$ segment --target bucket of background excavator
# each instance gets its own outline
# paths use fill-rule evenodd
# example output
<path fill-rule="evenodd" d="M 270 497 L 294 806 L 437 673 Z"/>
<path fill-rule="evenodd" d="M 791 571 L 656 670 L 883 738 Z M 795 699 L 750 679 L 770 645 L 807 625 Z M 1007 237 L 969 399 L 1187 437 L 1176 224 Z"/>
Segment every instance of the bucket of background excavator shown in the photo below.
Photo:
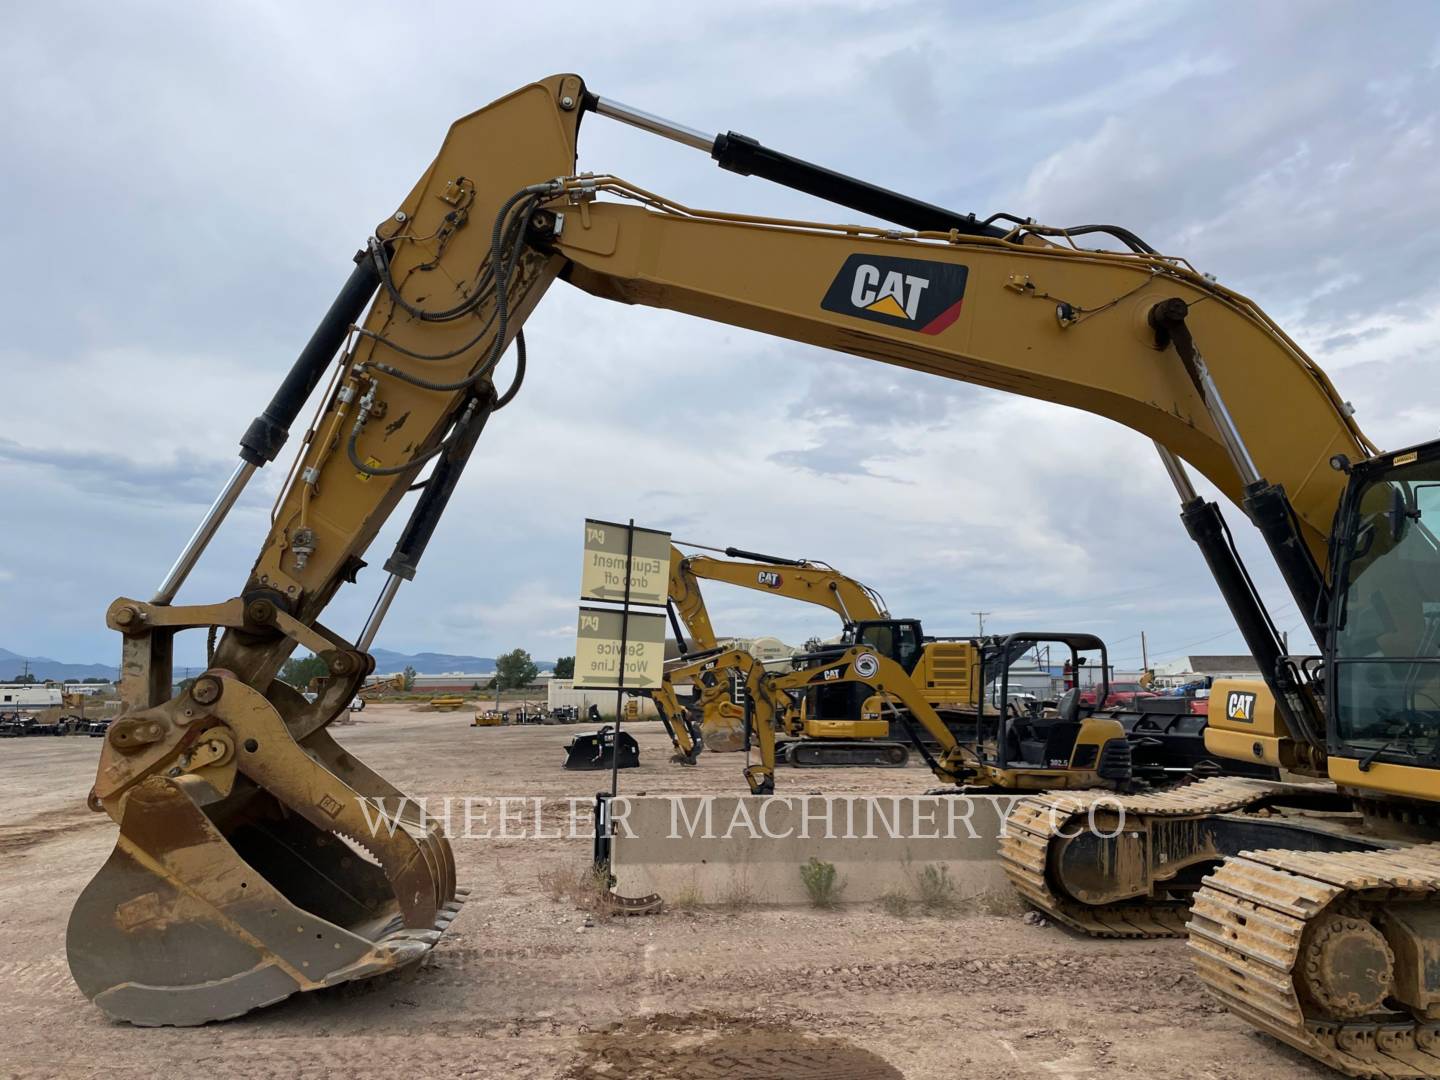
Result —
<path fill-rule="evenodd" d="M 152 775 L 123 794 L 117 845 L 71 911 L 66 943 L 71 972 L 79 988 L 110 1016 L 141 1026 L 194 1025 L 239 1015 L 290 995 L 393 971 L 415 962 L 434 946 L 457 913 L 466 893 L 455 888 L 453 853 L 440 830 L 394 788 L 318 730 L 298 744 L 279 731 L 276 718 L 244 748 L 253 761 L 224 798 L 197 776 Z M 361 800 L 384 807 L 362 817 L 357 803 Z"/>
<path fill-rule="evenodd" d="M 717 712 L 712 711 L 704 716 L 701 727 L 704 746 L 707 751 L 719 753 L 737 752 L 745 749 L 746 728 L 743 710 Z"/>
<path fill-rule="evenodd" d="M 612 729 L 607 726 L 599 731 L 580 733 L 574 736 L 566 747 L 565 769 L 583 771 L 611 770 L 614 766 L 613 756 L 616 740 Z M 627 732 L 621 731 L 618 738 L 619 752 L 619 769 L 632 768 L 639 766 L 639 743 Z"/>

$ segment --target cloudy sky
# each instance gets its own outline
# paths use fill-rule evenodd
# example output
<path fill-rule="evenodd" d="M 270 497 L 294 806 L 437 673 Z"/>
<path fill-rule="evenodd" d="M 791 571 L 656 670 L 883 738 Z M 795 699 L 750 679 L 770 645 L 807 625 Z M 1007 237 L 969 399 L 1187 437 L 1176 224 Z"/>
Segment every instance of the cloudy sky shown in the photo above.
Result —
<path fill-rule="evenodd" d="M 269 2 L 84 4 L 55 1 L 12 9 L 0 47 L 10 257 L 4 265 L 4 423 L 0 427 L 0 647 L 72 661 L 115 661 L 119 652 L 101 617 L 116 595 L 148 597 L 233 464 L 237 436 L 269 396 L 349 270 L 349 256 L 426 168 L 451 119 L 554 71 L 578 71 L 595 91 L 708 131 L 738 130 L 786 151 L 965 212 L 1013 211 L 1051 223 L 1116 222 L 1258 299 L 1331 374 L 1371 438 L 1391 448 L 1436 435 L 1440 334 L 1440 6 L 1415 3 L 842 3 L 609 4 L 548 18 L 531 6 Z M 1141 629 L 1155 658 L 1242 648 L 1177 517 L 1174 496 L 1145 439 L 1106 420 L 662 312 L 624 308 L 557 286 L 527 326 L 532 366 L 521 398 L 492 421 L 416 581 L 402 590 L 378 645 L 487 655 L 521 645 L 542 659 L 572 652 L 583 517 L 634 518 L 689 540 L 826 560 L 882 590 L 893 614 L 922 617 L 932 632 L 969 632 L 983 609 L 988 629 L 1081 628 L 1105 635 L 1121 665 L 1138 663 Z M 854 221 L 855 215 L 716 168 L 701 154 L 592 117 L 583 132 L 580 168 L 609 171 L 695 206 Z M 258 549 L 283 468 L 261 474 L 180 597 L 202 603 L 235 595 Z M 826 612 L 715 588 L 711 602 L 721 631 L 800 639 L 836 629 Z M 393 527 L 372 548 L 372 568 L 331 606 L 326 623 L 354 634 L 378 589 Z M 1229 511 L 1283 629 L 1301 622 L 1238 511 Z M 181 641 L 179 663 L 199 663 L 203 644 Z"/>

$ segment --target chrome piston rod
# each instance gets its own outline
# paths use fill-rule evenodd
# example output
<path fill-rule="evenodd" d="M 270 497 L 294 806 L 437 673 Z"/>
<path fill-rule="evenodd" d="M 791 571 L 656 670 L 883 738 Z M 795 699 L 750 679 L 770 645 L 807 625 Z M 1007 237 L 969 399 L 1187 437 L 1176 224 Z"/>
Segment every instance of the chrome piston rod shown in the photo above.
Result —
<path fill-rule="evenodd" d="M 1180 498 L 1182 507 L 1191 504 L 1199 497 L 1180 458 L 1156 440 L 1153 444 Z"/>
<path fill-rule="evenodd" d="M 368 652 L 403 580 L 400 575 L 392 573 L 387 580 L 375 605 L 356 643 L 356 647 L 359 651 Z"/>
<path fill-rule="evenodd" d="M 171 603 L 186 579 L 245 488 L 258 466 L 250 461 L 241 460 L 224 487 L 211 506 L 152 598 L 152 604 L 165 605 Z"/>
<path fill-rule="evenodd" d="M 1193 357 L 1195 375 L 1207 408 L 1215 424 L 1228 454 L 1244 486 L 1248 487 L 1259 482 L 1262 478 L 1248 449 L 1201 354 L 1196 350 Z"/>
<path fill-rule="evenodd" d="M 718 136 L 704 133 L 608 98 L 596 97 L 594 111 L 599 114 L 709 153 L 714 146 Z"/>

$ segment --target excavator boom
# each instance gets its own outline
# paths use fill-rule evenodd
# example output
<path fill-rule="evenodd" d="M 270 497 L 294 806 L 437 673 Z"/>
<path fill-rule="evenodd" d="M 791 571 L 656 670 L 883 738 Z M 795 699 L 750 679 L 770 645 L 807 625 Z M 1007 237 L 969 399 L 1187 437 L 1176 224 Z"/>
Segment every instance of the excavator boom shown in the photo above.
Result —
<path fill-rule="evenodd" d="M 716 648 L 718 644 L 699 584 L 701 580 L 715 581 L 825 607 L 839 615 L 845 625 L 888 617 L 882 598 L 874 589 L 826 565 L 804 560 L 765 555 L 732 547 L 724 549 L 725 559 L 699 554 L 689 554 L 672 545 L 669 578 L 669 600 L 690 636 L 693 652 Z"/>

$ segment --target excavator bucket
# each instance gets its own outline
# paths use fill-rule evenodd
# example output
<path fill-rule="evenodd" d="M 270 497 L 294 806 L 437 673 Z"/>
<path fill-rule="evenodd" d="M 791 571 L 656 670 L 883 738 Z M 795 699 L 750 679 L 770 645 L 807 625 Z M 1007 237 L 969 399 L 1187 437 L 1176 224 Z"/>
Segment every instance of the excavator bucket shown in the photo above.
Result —
<path fill-rule="evenodd" d="M 194 1025 L 239 1015 L 290 995 L 393 971 L 419 960 L 438 941 L 462 905 L 466 892 L 456 888 L 453 853 L 437 822 L 334 742 L 322 726 L 297 740 L 264 697 L 228 679 L 224 702 L 212 711 L 224 722 L 181 737 L 177 761 L 205 766 L 151 772 L 107 799 L 105 757 L 92 803 L 119 814 L 119 834 L 114 850 L 74 905 L 67 932 L 67 954 L 78 988 L 109 1016 L 141 1026 Z M 160 723 L 164 708 L 124 720 L 107 736 L 106 753 L 149 734 L 143 725 Z"/>
<path fill-rule="evenodd" d="M 623 731 L 619 732 L 617 741 L 615 731 L 608 725 L 598 731 L 580 733 L 574 736 L 566 747 L 565 769 L 582 771 L 599 770 L 610 770 L 615 767 L 614 759 L 618 742 L 619 768 L 633 768 L 639 765 L 639 744 L 632 735 Z"/>
<path fill-rule="evenodd" d="M 743 709 L 732 704 L 727 704 L 718 709 L 706 710 L 701 725 L 703 742 L 707 751 L 718 753 L 738 752 L 744 749 L 746 744 L 746 723 Z"/>

